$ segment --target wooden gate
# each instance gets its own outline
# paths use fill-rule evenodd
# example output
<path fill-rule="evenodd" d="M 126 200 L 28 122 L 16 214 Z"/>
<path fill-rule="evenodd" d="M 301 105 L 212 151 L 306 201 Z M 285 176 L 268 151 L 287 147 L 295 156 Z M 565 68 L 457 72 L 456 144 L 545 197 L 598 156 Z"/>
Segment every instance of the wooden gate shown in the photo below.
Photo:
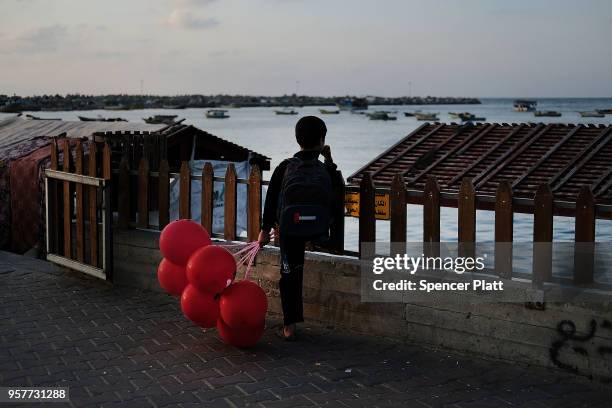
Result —
<path fill-rule="evenodd" d="M 58 141 L 54 140 L 51 153 L 51 166 L 45 172 L 46 244 L 47 260 L 68 268 L 88 274 L 101 279 L 112 281 L 112 236 L 111 232 L 112 212 L 110 189 L 111 175 L 111 152 L 108 143 L 101 144 L 91 141 L 84 145 L 81 140 L 61 139 L 59 143 L 61 147 L 61 153 L 58 149 Z"/>

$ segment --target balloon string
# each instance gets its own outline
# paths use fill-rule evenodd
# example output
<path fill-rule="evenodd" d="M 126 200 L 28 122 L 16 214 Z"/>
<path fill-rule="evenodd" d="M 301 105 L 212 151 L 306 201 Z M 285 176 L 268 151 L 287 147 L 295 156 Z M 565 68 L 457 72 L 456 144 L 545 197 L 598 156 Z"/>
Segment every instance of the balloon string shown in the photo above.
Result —
<path fill-rule="evenodd" d="M 249 255 L 248 263 L 245 271 L 245 275 L 244 280 L 248 280 L 254 261 L 258 252 L 260 248 L 259 244 L 257 242 L 257 245 L 253 247 Z"/>

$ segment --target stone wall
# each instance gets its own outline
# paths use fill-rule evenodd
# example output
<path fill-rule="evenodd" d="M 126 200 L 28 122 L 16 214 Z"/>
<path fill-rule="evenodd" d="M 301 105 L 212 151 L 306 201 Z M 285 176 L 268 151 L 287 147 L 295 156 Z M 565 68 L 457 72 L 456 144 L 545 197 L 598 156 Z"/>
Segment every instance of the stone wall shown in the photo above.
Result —
<path fill-rule="evenodd" d="M 360 266 L 355 258 L 308 253 L 306 259 L 304 278 L 304 303 L 305 317 L 308 322 L 385 336 L 429 346 L 441 347 L 493 358 L 562 369 L 606 381 L 612 380 L 612 307 L 610 302 L 601 301 L 566 304 L 546 303 L 544 310 L 529 308 L 524 303 L 477 303 L 455 302 L 449 304 L 373 303 L 361 303 L 360 288 Z M 131 230 L 114 232 L 115 283 L 160 291 L 155 275 L 160 258 L 158 247 L 159 232 Z M 266 248 L 259 254 L 252 276 L 265 290 L 269 297 L 270 314 L 281 315 L 278 287 L 279 269 L 279 254 L 277 248 Z M 512 282 L 513 290 L 529 290 L 529 283 Z"/>

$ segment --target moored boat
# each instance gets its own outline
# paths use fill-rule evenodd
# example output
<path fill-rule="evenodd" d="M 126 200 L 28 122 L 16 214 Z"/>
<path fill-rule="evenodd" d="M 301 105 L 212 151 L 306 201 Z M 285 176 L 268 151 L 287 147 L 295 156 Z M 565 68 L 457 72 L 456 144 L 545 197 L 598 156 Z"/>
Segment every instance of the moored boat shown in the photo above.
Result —
<path fill-rule="evenodd" d="M 94 122 L 92 121 L 101 122 L 127 122 L 127 120 L 119 117 L 111 118 L 105 118 L 101 116 L 95 117 L 88 117 L 78 116 L 79 120 L 82 121 L 89 121 Z"/>
<path fill-rule="evenodd" d="M 596 113 L 597 112 L 601 114 L 608 115 L 608 114 L 612 114 L 612 109 L 596 109 Z"/>
<path fill-rule="evenodd" d="M 337 107 L 341 110 L 352 110 L 350 111 L 359 110 L 368 110 L 368 102 L 366 98 L 346 98 L 337 103 Z"/>
<path fill-rule="evenodd" d="M 323 114 L 339 114 L 340 112 L 339 110 L 335 110 L 319 109 L 320 113 Z"/>
<path fill-rule="evenodd" d="M 538 101 L 530 100 L 515 100 L 513 104 L 514 108 L 515 111 L 520 112 L 531 112 L 536 110 L 537 102 Z"/>
<path fill-rule="evenodd" d="M 534 116 L 539 117 L 559 117 L 563 115 L 559 112 L 555 111 L 536 111 L 535 113 L 534 111 Z"/>
<path fill-rule="evenodd" d="M 418 121 L 437 121 L 439 120 L 438 115 L 438 113 L 415 113 L 414 115 Z"/>
<path fill-rule="evenodd" d="M 281 110 L 275 110 L 275 113 L 278 115 L 297 115 L 298 113 L 297 111 L 291 108 L 285 108 Z"/>
<path fill-rule="evenodd" d="M 171 125 L 177 123 L 176 120 L 177 115 L 155 115 L 148 118 L 143 118 L 144 122 L 150 124 L 162 124 Z"/>
<path fill-rule="evenodd" d="M 580 111 L 582 112 L 578 112 L 582 118 L 603 118 L 605 115 L 602 113 L 597 112 L 599 111 Z"/>
<path fill-rule="evenodd" d="M 416 113 L 421 113 L 421 111 L 419 110 L 411 112 L 404 112 L 404 116 L 407 117 L 414 117 Z"/>
<path fill-rule="evenodd" d="M 231 117 L 227 114 L 228 110 L 218 109 L 210 109 L 212 110 L 208 110 L 205 114 L 206 118 L 215 119 L 223 119 Z"/>
<path fill-rule="evenodd" d="M 397 116 L 395 116 L 386 111 L 375 111 L 375 112 L 368 114 L 370 120 L 381 120 L 386 121 L 393 120 L 397 120 Z"/>

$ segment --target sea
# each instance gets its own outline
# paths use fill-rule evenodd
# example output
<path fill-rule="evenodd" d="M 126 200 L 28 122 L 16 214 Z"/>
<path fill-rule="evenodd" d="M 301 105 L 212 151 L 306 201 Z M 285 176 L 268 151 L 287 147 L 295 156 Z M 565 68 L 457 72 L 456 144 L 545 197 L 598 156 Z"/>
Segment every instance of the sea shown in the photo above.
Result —
<path fill-rule="evenodd" d="M 121 117 L 131 121 L 142 122 L 144 118 L 157 114 L 173 114 L 185 119 L 185 124 L 192 124 L 208 132 L 246 147 L 271 158 L 272 168 L 298 150 L 294 136 L 294 125 L 299 117 L 307 115 L 318 115 L 325 121 L 328 129 L 326 141 L 331 147 L 333 157 L 345 178 L 352 174 L 379 154 L 415 129 L 422 123 L 411 117 L 405 117 L 403 112 L 416 110 L 439 113 L 440 122 L 458 121 L 449 117 L 448 112 L 470 112 L 491 122 L 500 123 L 517 123 L 530 122 L 588 124 L 612 124 L 612 114 L 601 118 L 582 118 L 578 112 L 599 109 L 612 109 L 612 98 L 602 99 L 556 99 L 536 98 L 539 110 L 555 110 L 561 112 L 563 116 L 554 118 L 534 117 L 532 113 L 521 113 L 513 111 L 513 99 L 497 98 L 493 99 L 481 99 L 481 105 L 442 105 L 370 106 L 369 111 L 384 110 L 397 112 L 397 121 L 372 121 L 365 116 L 344 111 L 337 115 L 321 115 L 318 109 L 327 107 L 295 107 L 299 115 L 275 115 L 274 108 L 264 107 L 242 108 L 227 108 L 230 119 L 207 119 L 204 114 L 207 109 L 199 108 L 178 110 L 156 109 L 121 111 L 73 111 L 31 112 L 31 114 L 45 118 L 60 118 L 66 120 L 78 120 L 78 116 L 90 116 Z M 441 241 L 457 242 L 457 209 L 443 208 L 441 212 Z M 422 207 L 415 205 L 408 205 L 408 242 L 418 242 L 422 240 Z M 487 211 L 477 211 L 477 242 L 489 242 L 493 240 L 494 226 L 494 213 Z M 514 239 L 519 242 L 530 242 L 533 235 L 533 215 L 515 214 Z M 568 242 L 573 240 L 574 234 L 573 218 L 555 217 L 554 228 L 554 241 Z M 346 218 L 346 250 L 357 250 L 358 221 L 354 218 Z M 612 221 L 598 219 L 596 227 L 596 241 L 606 243 L 612 243 Z M 389 241 L 389 221 L 377 221 L 377 241 Z M 12 115 L 0 113 L 0 119 Z M 270 178 L 270 172 L 264 172 L 264 178 Z"/>

